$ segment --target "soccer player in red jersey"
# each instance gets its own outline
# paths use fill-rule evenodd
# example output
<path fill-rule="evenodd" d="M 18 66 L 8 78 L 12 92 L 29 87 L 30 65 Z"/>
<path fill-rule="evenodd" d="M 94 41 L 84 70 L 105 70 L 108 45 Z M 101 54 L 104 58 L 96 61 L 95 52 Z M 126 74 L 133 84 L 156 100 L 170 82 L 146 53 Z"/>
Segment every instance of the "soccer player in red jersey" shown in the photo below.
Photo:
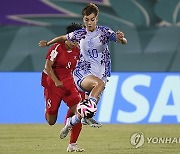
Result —
<path fill-rule="evenodd" d="M 44 88 L 44 94 L 46 102 L 46 104 L 45 117 L 49 125 L 53 125 L 56 123 L 58 112 L 58 110 L 62 100 L 66 103 L 69 108 L 68 113 L 67 111 L 66 119 L 70 117 L 75 118 L 77 118 L 77 116 L 73 116 L 76 114 L 76 108 L 77 104 L 85 98 L 85 93 L 79 93 L 74 83 L 74 78 L 73 80 L 72 72 L 74 69 L 79 58 L 79 49 L 77 43 L 70 41 L 64 41 L 66 42 L 57 43 L 52 46 L 48 51 L 46 58 L 45 68 L 42 73 L 42 85 Z M 67 150 L 69 152 L 75 151 L 79 151 L 80 152 L 85 150 L 80 148 L 79 149 L 76 142 L 81 131 L 82 127 L 82 125 L 80 121 L 79 122 L 74 124 L 71 131 L 70 140 Z M 82 25 L 73 23 L 67 27 L 67 33 L 72 32 L 75 30 L 82 28 Z"/>

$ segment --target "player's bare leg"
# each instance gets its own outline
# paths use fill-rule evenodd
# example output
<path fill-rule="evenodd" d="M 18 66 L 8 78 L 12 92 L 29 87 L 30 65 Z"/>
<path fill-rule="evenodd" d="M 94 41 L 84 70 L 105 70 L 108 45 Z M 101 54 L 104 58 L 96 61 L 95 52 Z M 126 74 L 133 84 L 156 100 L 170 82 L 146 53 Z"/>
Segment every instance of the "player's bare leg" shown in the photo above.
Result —
<path fill-rule="evenodd" d="M 50 125 L 54 125 L 56 122 L 57 118 L 57 114 L 51 115 L 46 112 L 46 109 L 45 112 L 45 118 L 48 124 Z"/>
<path fill-rule="evenodd" d="M 98 100 L 100 95 L 104 89 L 105 85 L 105 84 L 102 80 L 97 77 L 93 75 L 90 75 L 85 78 L 84 79 L 81 83 L 81 87 L 85 90 L 90 92 L 89 97 L 89 99 L 96 102 L 96 104 Z"/>
<path fill-rule="evenodd" d="M 96 102 L 96 104 L 98 103 L 99 99 L 99 97 L 104 89 L 105 85 L 103 81 L 97 77 L 92 75 L 90 75 L 86 77 L 81 83 L 81 87 L 85 90 L 90 92 L 89 99 L 92 101 Z M 90 125 L 92 127 L 96 127 L 98 128 L 102 126 L 103 125 L 95 120 L 96 119 L 90 118 L 83 118 L 81 121 L 82 124 L 86 125 Z"/>

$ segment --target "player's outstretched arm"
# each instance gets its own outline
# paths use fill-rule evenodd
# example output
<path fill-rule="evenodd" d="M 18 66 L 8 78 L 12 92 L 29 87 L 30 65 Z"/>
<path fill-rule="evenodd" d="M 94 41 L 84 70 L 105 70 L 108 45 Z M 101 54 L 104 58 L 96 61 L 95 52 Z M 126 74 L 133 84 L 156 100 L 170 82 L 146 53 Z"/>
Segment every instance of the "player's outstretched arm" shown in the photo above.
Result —
<path fill-rule="evenodd" d="M 123 32 L 119 31 L 117 31 L 116 34 L 116 39 L 118 43 L 127 44 L 127 41 L 125 37 Z"/>
<path fill-rule="evenodd" d="M 60 36 L 59 36 L 49 41 L 43 40 L 42 40 L 37 44 L 41 47 L 45 47 L 51 45 L 55 43 L 62 42 L 67 40 L 66 35 L 62 35 Z"/>

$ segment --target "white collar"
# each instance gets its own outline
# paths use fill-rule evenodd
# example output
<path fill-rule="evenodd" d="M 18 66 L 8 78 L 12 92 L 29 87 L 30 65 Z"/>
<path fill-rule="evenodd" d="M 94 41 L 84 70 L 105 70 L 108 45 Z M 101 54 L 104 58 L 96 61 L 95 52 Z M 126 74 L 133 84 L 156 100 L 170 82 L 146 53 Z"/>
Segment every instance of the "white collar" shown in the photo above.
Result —
<path fill-rule="evenodd" d="M 68 53 L 71 53 L 73 51 L 71 50 L 67 50 Z"/>

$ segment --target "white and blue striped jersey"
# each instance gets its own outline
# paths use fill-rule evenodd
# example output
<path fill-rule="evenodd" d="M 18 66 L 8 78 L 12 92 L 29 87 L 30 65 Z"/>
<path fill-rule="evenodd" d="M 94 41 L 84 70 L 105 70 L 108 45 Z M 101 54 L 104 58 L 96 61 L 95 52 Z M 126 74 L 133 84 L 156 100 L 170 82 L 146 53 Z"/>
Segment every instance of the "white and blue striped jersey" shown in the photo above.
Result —
<path fill-rule="evenodd" d="M 116 34 L 114 31 L 107 27 L 103 26 L 97 26 L 96 30 L 92 32 L 88 31 L 84 28 L 75 31 L 71 33 L 67 34 L 67 39 L 73 41 L 77 41 L 79 42 L 80 50 L 80 59 L 74 71 L 75 81 L 77 77 L 80 81 L 81 80 L 88 75 L 94 75 L 105 81 L 106 81 L 106 78 L 110 76 L 111 69 L 111 65 L 110 52 L 108 48 L 108 45 L 109 41 L 116 41 Z"/>

